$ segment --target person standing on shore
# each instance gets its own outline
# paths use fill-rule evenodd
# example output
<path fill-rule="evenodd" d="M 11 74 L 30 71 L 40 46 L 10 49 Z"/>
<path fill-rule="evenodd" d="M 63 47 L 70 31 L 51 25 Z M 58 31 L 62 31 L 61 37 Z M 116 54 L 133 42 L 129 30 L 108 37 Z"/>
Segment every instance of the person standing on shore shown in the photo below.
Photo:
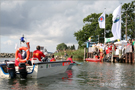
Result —
<path fill-rule="evenodd" d="M 132 48 L 134 52 L 134 49 L 135 39 L 132 39 Z"/>

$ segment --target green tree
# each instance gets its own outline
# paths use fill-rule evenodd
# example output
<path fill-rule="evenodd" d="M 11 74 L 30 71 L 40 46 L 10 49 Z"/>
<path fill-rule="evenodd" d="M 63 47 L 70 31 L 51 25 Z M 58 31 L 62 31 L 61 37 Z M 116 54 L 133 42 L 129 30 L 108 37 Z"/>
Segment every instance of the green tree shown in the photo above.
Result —
<path fill-rule="evenodd" d="M 70 45 L 69 47 L 68 45 L 67 49 L 71 49 Z"/>
<path fill-rule="evenodd" d="M 99 35 L 100 39 L 99 37 L 99 41 L 103 43 L 104 41 L 104 37 L 103 39 L 104 35 L 104 29 L 101 29 L 99 28 L 98 19 L 100 17 L 101 13 L 99 14 L 94 13 L 90 15 L 88 15 L 85 19 L 84 17 L 83 21 L 85 24 L 82 29 L 83 30 L 79 30 L 79 31 L 74 33 L 74 37 L 75 35 L 77 42 L 78 40 L 79 48 L 83 47 L 87 47 L 86 46 L 85 42 L 87 42 L 89 37 L 92 36 L 92 42 L 97 42 L 98 40 L 98 36 L 96 35 Z M 110 26 L 112 26 L 112 14 L 107 15 L 106 13 L 106 37 L 112 37 L 111 28 Z"/>
<path fill-rule="evenodd" d="M 122 25 L 122 34 L 124 37 L 124 33 L 126 36 L 126 19 L 127 21 L 127 37 L 134 38 L 135 38 L 135 0 L 130 3 L 125 3 L 122 7 L 122 22 L 123 20 Z"/>
<path fill-rule="evenodd" d="M 67 49 L 71 50 L 75 50 L 75 46 L 74 45 L 72 46 L 68 46 Z"/>
<path fill-rule="evenodd" d="M 62 44 L 58 44 L 56 48 L 58 50 L 66 50 L 67 49 L 67 45 L 64 43 L 60 43 Z"/>
<path fill-rule="evenodd" d="M 71 46 L 71 50 L 75 50 L 75 46 L 73 46 L 75 45 Z"/>

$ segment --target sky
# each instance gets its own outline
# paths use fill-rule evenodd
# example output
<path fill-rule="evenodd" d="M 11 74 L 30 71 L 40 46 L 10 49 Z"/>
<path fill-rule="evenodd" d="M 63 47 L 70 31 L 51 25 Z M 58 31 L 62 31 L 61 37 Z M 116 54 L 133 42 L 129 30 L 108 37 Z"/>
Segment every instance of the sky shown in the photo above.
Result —
<path fill-rule="evenodd" d="M 44 47 L 50 52 L 55 52 L 56 50 L 57 45 L 61 43 L 65 43 L 68 46 L 75 45 L 76 49 L 78 48 L 78 43 L 76 39 L 76 37 L 74 37 L 74 33 L 82 29 L 82 27 L 86 24 L 82 22 L 84 18 L 93 13 L 102 13 L 106 7 L 106 13 L 108 14 L 113 13 L 113 12 L 122 2 L 122 6 L 125 3 L 129 3 L 134 0 L 1 0 L 0 3 L 0 53 L 15 53 L 16 49 L 15 48 L 16 43 L 19 47 L 20 45 L 20 39 L 23 33 L 28 43 L 29 41 L 30 43 L 30 51 L 34 51 L 35 50 L 37 45 L 43 46 Z"/>

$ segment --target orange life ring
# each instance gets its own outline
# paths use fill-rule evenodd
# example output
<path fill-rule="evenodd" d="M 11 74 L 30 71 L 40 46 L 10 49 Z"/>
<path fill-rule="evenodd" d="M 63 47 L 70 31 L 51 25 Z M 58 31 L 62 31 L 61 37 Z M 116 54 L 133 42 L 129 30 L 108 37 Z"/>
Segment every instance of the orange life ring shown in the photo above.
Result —
<path fill-rule="evenodd" d="M 20 47 L 20 48 L 16 50 L 15 57 L 15 59 L 19 60 L 19 62 L 25 62 L 29 59 L 30 53 L 29 49 L 26 47 Z M 24 59 L 20 59 L 18 56 L 18 54 L 20 50 L 25 50 L 27 53 L 27 57 Z"/>

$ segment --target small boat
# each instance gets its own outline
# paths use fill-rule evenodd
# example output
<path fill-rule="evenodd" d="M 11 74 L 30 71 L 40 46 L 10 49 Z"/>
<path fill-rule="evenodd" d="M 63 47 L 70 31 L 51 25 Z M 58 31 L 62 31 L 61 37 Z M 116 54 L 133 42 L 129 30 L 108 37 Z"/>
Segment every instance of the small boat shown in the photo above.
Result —
<path fill-rule="evenodd" d="M 101 59 L 93 58 L 86 58 L 85 61 L 92 62 L 101 62 Z"/>
<path fill-rule="evenodd" d="M 3 78 L 11 78 L 11 79 L 16 77 L 25 78 L 39 78 L 43 77 L 57 74 L 62 73 L 64 73 L 66 71 L 70 64 L 70 61 L 64 61 L 48 62 L 36 62 L 30 66 L 26 66 L 25 63 L 20 63 L 19 66 L 15 66 L 14 63 L 16 62 L 10 61 L 8 62 L 1 62 L 0 65 L 0 77 Z M 34 59 L 33 61 L 35 61 Z"/>
<path fill-rule="evenodd" d="M 27 47 L 26 47 L 19 45 L 22 47 L 17 48 L 15 55 L 15 59 L 19 61 L 19 66 L 15 66 L 15 62 L 13 61 L 5 60 L 4 62 L 0 62 L 0 77 L 3 78 L 10 77 L 12 79 L 17 77 L 24 78 L 39 78 L 43 77 L 57 74 L 62 73 L 64 73 L 67 69 L 69 66 L 71 62 L 72 61 L 61 61 L 49 62 L 42 60 L 42 62 L 37 59 L 39 58 L 31 58 L 30 60 L 30 46 L 28 41 L 27 43 L 24 39 L 24 35 L 23 35 L 20 40 L 20 45 L 23 41 L 24 44 L 25 42 Z M 24 59 L 19 58 L 19 56 L 18 55 L 21 50 L 24 50 L 27 54 L 26 53 L 26 58 Z M 29 60 L 31 64 L 27 65 L 26 64 Z M 41 48 L 40 50 L 42 51 Z M 42 48 L 43 50 L 43 47 Z"/>

